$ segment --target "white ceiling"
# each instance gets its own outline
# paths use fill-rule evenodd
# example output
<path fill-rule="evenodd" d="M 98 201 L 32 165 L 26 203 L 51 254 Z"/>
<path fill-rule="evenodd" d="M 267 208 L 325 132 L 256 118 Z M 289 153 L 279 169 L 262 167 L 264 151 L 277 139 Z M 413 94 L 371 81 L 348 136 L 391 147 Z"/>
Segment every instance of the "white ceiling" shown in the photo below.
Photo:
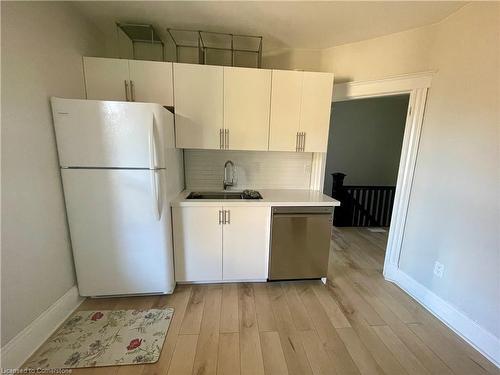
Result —
<path fill-rule="evenodd" d="M 465 3 L 459 2 L 421 1 L 405 2 L 396 1 L 376 2 L 334 2 L 298 1 L 294 2 L 276 1 L 233 1 L 229 2 L 193 1 L 79 1 L 74 3 L 78 10 L 94 22 L 99 29 L 110 37 L 116 34 L 115 22 L 151 23 L 155 26 L 163 38 L 168 38 L 165 28 L 182 28 L 256 35 L 262 35 L 264 39 L 264 49 L 268 51 L 277 48 L 295 48 L 318 49 L 358 41 L 405 30 L 437 22 L 459 9 Z"/>

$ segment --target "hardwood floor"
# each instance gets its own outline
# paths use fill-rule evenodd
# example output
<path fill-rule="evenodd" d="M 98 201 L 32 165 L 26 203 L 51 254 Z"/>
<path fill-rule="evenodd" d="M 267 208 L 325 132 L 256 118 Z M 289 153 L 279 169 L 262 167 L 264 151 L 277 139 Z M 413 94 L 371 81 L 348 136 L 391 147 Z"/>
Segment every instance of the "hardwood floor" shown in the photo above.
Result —
<path fill-rule="evenodd" d="M 139 374 L 143 375 L 164 374 L 173 375 L 196 374 L 252 375 L 267 374 L 313 375 L 382 374 L 456 374 L 460 375 L 485 374 L 499 374 L 498 369 L 441 323 L 396 286 L 385 281 L 381 275 L 386 241 L 386 233 L 373 233 L 364 228 L 334 228 L 327 286 L 318 281 L 196 285 L 179 285 L 174 294 L 169 296 L 87 300 L 81 305 L 80 310 L 171 306 L 176 310 L 159 360 L 156 364 L 72 370 L 74 374 Z"/>

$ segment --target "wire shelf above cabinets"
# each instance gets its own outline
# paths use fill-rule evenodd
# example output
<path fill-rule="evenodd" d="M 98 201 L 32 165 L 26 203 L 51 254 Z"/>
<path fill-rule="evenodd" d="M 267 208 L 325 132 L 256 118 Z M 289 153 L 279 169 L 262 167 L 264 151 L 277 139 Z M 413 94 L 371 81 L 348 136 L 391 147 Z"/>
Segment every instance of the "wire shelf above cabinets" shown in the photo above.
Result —
<path fill-rule="evenodd" d="M 191 63 L 193 58 L 193 51 L 197 63 L 204 64 L 253 67 L 260 68 L 262 64 L 262 36 L 257 36 L 195 30 L 166 28 L 175 46 L 175 62 L 185 62 L 184 55 L 191 56 Z"/>
<path fill-rule="evenodd" d="M 119 42 L 119 35 L 118 31 L 120 30 L 130 39 L 132 46 L 132 55 L 133 59 L 137 59 L 137 51 L 136 44 L 138 43 L 146 45 L 149 44 L 153 47 L 159 46 L 161 49 L 161 61 L 165 61 L 165 44 L 158 33 L 152 25 L 148 24 L 122 23 L 116 23 L 117 28 L 117 32 L 118 44 Z"/>

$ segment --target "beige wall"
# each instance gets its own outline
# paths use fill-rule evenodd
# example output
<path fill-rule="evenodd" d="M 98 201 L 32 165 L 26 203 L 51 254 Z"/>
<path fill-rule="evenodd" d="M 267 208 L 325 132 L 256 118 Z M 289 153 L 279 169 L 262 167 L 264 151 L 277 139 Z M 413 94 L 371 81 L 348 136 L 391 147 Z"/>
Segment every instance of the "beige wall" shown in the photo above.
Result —
<path fill-rule="evenodd" d="M 2 71 L 2 232 L 2 267 L 1 271 L 2 345 L 10 340 L 74 285 L 75 280 L 68 232 L 49 101 L 50 96 L 79 98 L 84 97 L 84 90 L 81 58 L 82 54 L 99 54 L 98 40 L 93 28 L 66 3 L 1 2 Z"/>
<path fill-rule="evenodd" d="M 500 199 L 500 120 L 499 116 L 500 106 L 500 3 L 480 4 L 474 3 L 465 7 L 437 26 L 430 63 L 437 71 L 430 90 L 417 163 L 400 264 L 403 271 L 455 306 L 494 335 L 500 337 Z M 446 265 L 442 280 L 433 276 L 433 267 L 436 260 Z"/>
<path fill-rule="evenodd" d="M 262 67 L 272 69 L 297 70 L 317 71 L 321 71 L 322 67 L 322 50 L 306 49 L 281 49 L 264 53 L 262 59 Z"/>
<path fill-rule="evenodd" d="M 423 27 L 364 41 L 343 45 L 323 50 L 321 66 L 322 71 L 331 71 L 335 73 L 335 83 L 342 82 L 368 80 L 409 73 L 425 71 L 431 69 L 430 62 L 430 55 L 436 32 L 436 25 Z"/>
<path fill-rule="evenodd" d="M 403 271 L 461 311 L 491 333 L 500 338 L 498 319 L 500 315 L 500 194 L 500 122 L 499 118 L 500 102 L 499 90 L 500 86 L 500 3 L 470 3 L 438 24 L 351 44 L 335 47 L 324 51 L 322 69 L 334 71 L 337 82 L 343 81 L 379 79 L 407 73 L 430 70 L 436 71 L 428 99 L 405 233 L 400 265 Z M 432 275 L 435 260 L 445 264 L 444 276 L 440 279 Z"/>

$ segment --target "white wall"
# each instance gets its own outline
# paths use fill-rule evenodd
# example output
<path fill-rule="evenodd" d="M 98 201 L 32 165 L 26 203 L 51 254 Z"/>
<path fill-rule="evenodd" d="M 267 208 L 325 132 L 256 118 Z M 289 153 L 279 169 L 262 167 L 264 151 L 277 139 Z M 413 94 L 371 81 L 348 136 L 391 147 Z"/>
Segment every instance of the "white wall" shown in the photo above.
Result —
<path fill-rule="evenodd" d="M 308 189 L 310 184 L 313 153 L 277 152 L 198 150 L 185 150 L 184 156 L 185 164 L 186 190 L 223 190 L 224 165 L 227 160 L 232 160 L 236 166 L 238 180 L 233 189 Z"/>
<path fill-rule="evenodd" d="M 323 66 L 325 70 L 332 70 L 340 80 L 361 80 L 378 79 L 417 71 L 436 70 L 429 96 L 423 127 L 413 189 L 411 195 L 400 265 L 403 271 L 494 335 L 500 337 L 499 321 L 500 311 L 500 162 L 499 77 L 500 3 L 470 3 L 438 24 L 374 39 L 332 48 L 324 51 Z M 433 267 L 436 259 L 445 265 L 444 277 L 440 279 L 433 276 Z"/>
<path fill-rule="evenodd" d="M 332 182 L 332 173 L 341 172 L 347 175 L 344 181 L 345 185 L 395 186 L 396 182 L 408 105 L 409 95 L 394 96 L 334 102 L 331 116 L 326 164 L 324 193 L 331 194 Z"/>
<path fill-rule="evenodd" d="M 69 3 L 17 2 L 1 2 L 2 66 L 2 247 L 2 294 L 1 298 L 2 318 L 2 346 L 11 339 L 58 299 L 75 284 L 75 280 L 51 115 L 49 103 L 49 96 L 84 98 L 84 89 L 81 56 L 85 54 L 100 54 L 98 36 L 91 25 L 77 14 Z"/>

